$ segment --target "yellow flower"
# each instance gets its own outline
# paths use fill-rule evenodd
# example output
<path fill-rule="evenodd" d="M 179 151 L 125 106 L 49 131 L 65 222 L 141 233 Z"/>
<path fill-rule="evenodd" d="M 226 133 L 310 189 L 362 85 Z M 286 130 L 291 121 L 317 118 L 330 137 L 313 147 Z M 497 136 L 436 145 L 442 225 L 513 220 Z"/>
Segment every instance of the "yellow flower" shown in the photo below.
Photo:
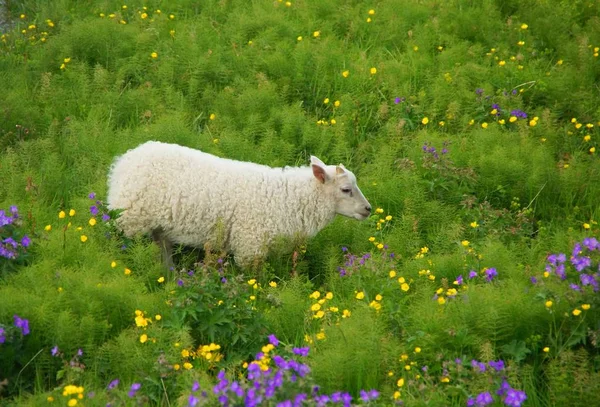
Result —
<path fill-rule="evenodd" d="M 377 246 L 378 249 L 381 250 L 384 248 L 384 245 L 381 243 L 380 242 Z"/>
<path fill-rule="evenodd" d="M 381 208 L 376 208 L 376 211 L 374 211 L 378 214 L 380 214 L 384 213 L 384 210 Z"/>
<path fill-rule="evenodd" d="M 371 242 L 374 242 L 375 241 L 375 237 L 371 236 L 371 238 L 370 236 L 368 240 Z"/>
<path fill-rule="evenodd" d="M 591 147 L 589 150 L 590 153 L 595 153 L 596 150 L 595 147 Z"/>
<path fill-rule="evenodd" d="M 65 218 L 66 215 L 64 211 L 60 211 L 58 215 L 59 218 L 61 219 Z"/>
<path fill-rule="evenodd" d="M 88 222 L 90 226 L 95 226 L 97 222 L 95 218 L 90 218 L 89 222 Z"/>
<path fill-rule="evenodd" d="M 553 302 L 549 300 L 545 302 L 545 306 L 548 308 L 551 308 L 553 306 Z"/>
<path fill-rule="evenodd" d="M 580 315 L 582 311 L 576 308 L 576 309 L 573 310 L 572 313 L 574 316 L 578 316 Z"/>
<path fill-rule="evenodd" d="M 464 247 L 468 247 L 470 243 L 468 240 L 463 240 L 462 242 L 461 240 L 461 245 Z"/>
<path fill-rule="evenodd" d="M 414 349 L 415 353 L 419 353 L 421 352 L 421 348 L 419 347 L 417 347 Z"/>
<path fill-rule="evenodd" d="M 537 120 L 533 120 L 532 118 L 529 123 L 530 127 L 533 127 L 537 125 Z"/>
<path fill-rule="evenodd" d="M 346 78 L 349 76 L 350 72 L 347 70 L 345 71 L 343 71 L 342 74 L 343 77 Z"/>
<path fill-rule="evenodd" d="M 288 1 L 284 4 L 288 7 L 291 7 L 292 3 L 289 1 Z"/>
<path fill-rule="evenodd" d="M 322 294 L 318 291 L 315 291 L 308 297 L 314 299 L 318 299 L 321 295 Z"/>
<path fill-rule="evenodd" d="M 162 283 L 165 281 L 165 280 L 164 276 L 162 276 L 158 278 L 157 281 L 157 282 Z"/>
<path fill-rule="evenodd" d="M 131 270 L 127 268 L 124 269 L 124 273 L 125 275 L 129 275 L 131 274 Z"/>
<path fill-rule="evenodd" d="M 321 305 L 317 303 L 311 306 L 311 310 L 313 311 L 317 311 L 321 309 Z"/>
<path fill-rule="evenodd" d="M 72 407 L 77 405 L 78 403 L 77 399 L 72 398 L 72 399 L 69 400 L 68 403 L 67 403 L 69 407 Z"/>
<path fill-rule="evenodd" d="M 471 119 L 468 124 L 471 125 L 473 125 L 475 121 L 473 120 L 475 119 Z"/>
<path fill-rule="evenodd" d="M 145 343 L 148 339 L 148 338 L 147 334 L 142 334 L 139 339 L 140 343 Z"/>
<path fill-rule="evenodd" d="M 589 310 L 591 307 L 591 305 L 589 304 L 582 304 L 581 308 L 584 310 Z"/>
<path fill-rule="evenodd" d="M 80 238 L 81 242 L 86 242 L 88 239 L 89 238 L 85 235 L 81 235 Z"/>
<path fill-rule="evenodd" d="M 54 397 L 50 396 L 47 397 L 47 402 L 48 402 L 50 403 L 54 401 Z"/>
<path fill-rule="evenodd" d="M 544 278 L 548 278 L 550 274 L 549 272 L 545 271 L 543 274 Z"/>
<path fill-rule="evenodd" d="M 490 114 L 492 115 L 496 115 L 498 112 L 498 110 L 496 109 L 492 109 L 494 110 L 491 110 Z"/>
<path fill-rule="evenodd" d="M 246 282 L 250 285 L 252 285 L 256 284 L 256 279 L 251 279 Z"/>
<path fill-rule="evenodd" d="M 163 317 L 159 314 L 158 314 L 156 315 L 155 316 L 155 320 L 160 321 L 162 318 Z"/>
<path fill-rule="evenodd" d="M 331 307 L 328 309 L 332 312 L 337 313 L 339 310 L 339 308 L 337 307 Z"/>
<path fill-rule="evenodd" d="M 521 26 L 521 29 L 524 30 L 528 29 L 528 25 L 525 23 L 524 22 Z"/>
<path fill-rule="evenodd" d="M 374 9 L 370 9 L 368 12 L 369 15 L 373 15 L 375 14 L 375 10 Z"/>
<path fill-rule="evenodd" d="M 477 221 L 473 221 L 475 222 L 471 222 L 470 225 L 472 228 L 476 228 L 479 227 L 479 223 L 478 225 Z"/>
<path fill-rule="evenodd" d="M 371 75 L 375 75 L 377 73 L 377 69 L 376 67 L 372 67 L 371 69 L 370 67 L 370 73 Z"/>
<path fill-rule="evenodd" d="M 71 217 L 75 216 L 76 212 L 74 209 L 71 209 L 69 212 L 69 216 Z"/>
<path fill-rule="evenodd" d="M 345 318 L 349 318 L 351 315 L 351 311 L 350 311 L 346 309 L 344 309 L 342 313 L 343 314 L 342 317 Z"/>
<path fill-rule="evenodd" d="M 585 137 L 584 135 L 584 140 L 585 142 L 589 142 L 591 138 L 591 137 L 590 135 L 586 135 Z"/>
<path fill-rule="evenodd" d="M 174 38 L 175 34 L 176 31 L 173 29 L 169 31 L 170 36 Z"/>
<path fill-rule="evenodd" d="M 333 293 L 331 292 L 327 292 L 325 296 L 326 299 L 329 300 L 333 299 Z"/>
<path fill-rule="evenodd" d="M 429 123 L 429 119 L 428 117 L 424 117 L 421 122 L 423 125 L 427 125 Z"/>
<path fill-rule="evenodd" d="M 174 20 L 175 19 L 175 15 L 171 14 L 169 15 L 169 19 Z"/>
<path fill-rule="evenodd" d="M 439 305 L 444 305 L 446 302 L 445 298 L 443 297 L 438 297 L 437 301 Z"/>
<path fill-rule="evenodd" d="M 400 277 L 399 276 L 398 281 L 400 284 L 405 283 L 405 279 L 404 277 Z"/>
<path fill-rule="evenodd" d="M 516 44 L 519 46 L 522 46 L 526 43 L 524 41 L 520 41 Z"/>
<path fill-rule="evenodd" d="M 356 299 L 363 300 L 365 296 L 364 292 L 361 291 L 356 294 Z"/>
<path fill-rule="evenodd" d="M 146 13 L 142 13 L 141 16 L 142 19 L 146 19 L 148 16 L 148 14 Z"/>
<path fill-rule="evenodd" d="M 418 46 L 414 46 L 413 49 L 413 51 L 418 52 L 419 48 Z"/>
<path fill-rule="evenodd" d="M 184 369 L 189 370 L 193 368 L 193 365 L 191 363 L 187 362 L 186 361 L 183 365 Z"/>
<path fill-rule="evenodd" d="M 313 37 L 316 38 L 318 38 L 320 35 L 321 34 L 320 31 L 314 31 L 313 33 Z"/>
<path fill-rule="evenodd" d="M 580 123 L 576 123 L 575 126 L 576 129 L 580 129 L 582 126 L 582 124 Z"/>
<path fill-rule="evenodd" d="M 180 365 L 178 364 L 174 364 L 173 367 L 174 370 L 177 371 L 180 369 Z"/>
<path fill-rule="evenodd" d="M 589 223 L 583 223 L 583 225 L 582 225 L 584 229 L 590 229 L 590 227 L 591 227 Z"/>
<path fill-rule="evenodd" d="M 277 283 L 274 281 L 270 281 L 269 284 L 270 287 L 275 288 L 277 287 Z"/>
<path fill-rule="evenodd" d="M 400 287 L 402 291 L 407 292 L 410 288 L 410 286 L 406 283 L 402 283 Z"/>
<path fill-rule="evenodd" d="M 485 122 L 484 121 L 481 125 L 482 128 L 487 129 L 488 125 L 489 124 Z"/>
<path fill-rule="evenodd" d="M 505 66 L 506 62 L 503 60 L 502 60 L 498 62 L 498 65 L 501 66 Z"/>
<path fill-rule="evenodd" d="M 151 58 L 156 59 L 158 56 L 157 52 L 153 52 L 150 54 Z"/>
<path fill-rule="evenodd" d="M 369 16 L 366 20 L 367 24 L 368 23 L 372 22 L 372 20 Z"/>
<path fill-rule="evenodd" d="M 377 294 L 375 298 L 376 301 L 382 301 L 383 297 L 381 296 L 383 295 Z"/>
<path fill-rule="evenodd" d="M 385 220 L 387 221 L 391 221 L 393 217 L 391 215 L 387 215 L 389 216 L 386 216 Z"/>
<path fill-rule="evenodd" d="M 544 347 L 543 350 L 543 352 L 548 353 L 550 350 L 550 348 L 548 347 Z"/>
<path fill-rule="evenodd" d="M 315 313 L 314 318 L 318 319 L 323 318 L 325 314 L 324 311 L 320 310 Z"/>
<path fill-rule="evenodd" d="M 391 270 L 389 273 L 389 277 L 391 278 L 395 278 L 397 274 L 395 270 Z"/>
<path fill-rule="evenodd" d="M 405 382 L 403 378 L 399 378 L 401 379 L 398 379 L 397 383 L 397 387 L 403 387 Z"/>
<path fill-rule="evenodd" d="M 341 104 L 342 103 L 338 100 L 337 99 L 334 103 L 334 105 L 336 108 L 340 106 Z"/>
<path fill-rule="evenodd" d="M 253 301 L 257 298 L 253 295 L 252 295 L 248 298 Z"/>
<path fill-rule="evenodd" d="M 446 383 L 450 382 L 450 378 L 446 376 L 445 376 L 441 378 L 441 382 Z"/>
<path fill-rule="evenodd" d="M 517 117 L 516 116 L 512 116 L 509 118 L 509 122 L 513 123 L 517 121 Z"/>
<path fill-rule="evenodd" d="M 316 334 L 316 339 L 319 340 L 324 340 L 326 336 L 324 332 L 320 332 Z"/>

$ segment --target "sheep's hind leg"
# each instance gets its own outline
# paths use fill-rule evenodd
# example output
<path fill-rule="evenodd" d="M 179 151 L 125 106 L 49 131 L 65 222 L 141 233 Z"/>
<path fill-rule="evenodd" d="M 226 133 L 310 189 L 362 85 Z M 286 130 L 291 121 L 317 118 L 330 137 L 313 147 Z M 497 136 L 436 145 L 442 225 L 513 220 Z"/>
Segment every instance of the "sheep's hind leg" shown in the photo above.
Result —
<path fill-rule="evenodd" d="M 161 251 L 161 256 L 163 263 L 167 269 L 172 270 L 174 267 L 172 256 L 173 243 L 169 239 L 164 236 L 162 230 L 158 229 L 152 232 L 152 238 L 154 242 L 158 245 Z"/>

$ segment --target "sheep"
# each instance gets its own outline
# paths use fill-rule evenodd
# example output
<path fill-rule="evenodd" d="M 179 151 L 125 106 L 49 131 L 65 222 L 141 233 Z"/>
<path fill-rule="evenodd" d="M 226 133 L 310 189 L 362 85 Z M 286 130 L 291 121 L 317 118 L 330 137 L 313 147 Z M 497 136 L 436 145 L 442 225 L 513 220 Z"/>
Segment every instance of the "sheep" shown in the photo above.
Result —
<path fill-rule="evenodd" d="M 311 166 L 276 168 L 219 157 L 180 145 L 149 141 L 116 158 L 110 168 L 108 178 L 108 209 L 123 210 L 116 222 L 126 236 L 131 237 L 139 233 L 150 234 L 160 248 L 163 259 L 168 267 L 172 265 L 172 247 L 174 243 L 195 247 L 220 243 L 226 251 L 232 253 L 236 263 L 243 268 L 259 264 L 266 254 L 270 243 L 277 237 L 312 237 L 330 223 L 337 214 L 361 220 L 367 219 L 371 212 L 371 206 L 358 187 L 355 175 L 342 165 L 325 165 L 318 157 L 311 156 Z"/>

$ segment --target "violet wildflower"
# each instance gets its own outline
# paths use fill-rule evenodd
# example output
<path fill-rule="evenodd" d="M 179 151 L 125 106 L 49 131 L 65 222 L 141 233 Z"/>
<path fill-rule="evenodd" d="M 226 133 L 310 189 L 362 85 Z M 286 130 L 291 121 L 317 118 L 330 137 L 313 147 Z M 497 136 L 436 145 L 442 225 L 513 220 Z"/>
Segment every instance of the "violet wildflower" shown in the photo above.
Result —
<path fill-rule="evenodd" d="M 460 286 L 461 285 L 464 283 L 463 277 L 464 276 L 460 275 L 456 278 L 456 284 Z"/>
<path fill-rule="evenodd" d="M 472 270 L 471 270 L 468 275 L 469 279 L 471 279 L 477 277 L 477 275 L 478 275 L 476 271 Z"/>
<path fill-rule="evenodd" d="M 581 291 L 581 287 L 579 285 L 572 283 L 569 285 L 570 289 L 571 289 L 575 291 Z"/>
<path fill-rule="evenodd" d="M 478 361 L 473 359 L 471 362 L 471 367 L 472 365 L 473 369 L 479 369 L 479 373 L 480 371 L 482 373 L 486 371 L 486 367 L 485 363 L 481 362 Z"/>
<path fill-rule="evenodd" d="M 113 380 L 108 384 L 107 389 L 110 390 L 111 390 L 117 387 L 119 383 L 120 382 L 118 378 Z"/>
<path fill-rule="evenodd" d="M 29 247 L 29 246 L 31 243 L 31 239 L 26 235 L 25 234 L 21 240 L 21 245 L 24 247 Z"/>
<path fill-rule="evenodd" d="M 199 400 L 197 397 L 192 394 L 191 394 L 188 399 L 188 406 L 193 407 L 197 405 L 199 401 Z"/>
<path fill-rule="evenodd" d="M 99 212 L 98 207 L 94 205 L 93 205 L 91 206 L 90 206 L 89 210 L 91 214 L 91 215 L 96 216 Z"/>
<path fill-rule="evenodd" d="M 13 213 L 13 217 L 17 217 L 18 215 L 18 210 L 17 206 L 13 205 L 9 207 L 9 209 L 11 213 L 12 215 Z"/>
<path fill-rule="evenodd" d="M 308 356 L 310 349 L 310 347 L 304 347 L 300 348 L 293 348 L 292 351 L 294 354 L 305 357 Z"/>
<path fill-rule="evenodd" d="M 528 117 L 526 113 L 524 111 L 517 109 L 515 109 L 510 112 L 510 116 L 514 116 L 525 119 L 526 118 Z"/>
<path fill-rule="evenodd" d="M 475 398 L 475 402 L 477 406 L 482 407 L 492 403 L 494 402 L 492 395 L 488 392 L 484 392 L 480 394 Z"/>
<path fill-rule="evenodd" d="M 490 361 L 488 362 L 489 366 L 495 369 L 496 371 L 500 371 L 504 369 L 505 367 L 503 360 L 498 360 L 497 362 L 495 361 Z"/>
<path fill-rule="evenodd" d="M 497 391 L 496 393 L 500 396 L 501 396 L 507 393 L 508 390 L 512 389 L 509 383 L 505 380 L 503 380 L 500 387 Z"/>
<path fill-rule="evenodd" d="M 108 222 L 111 219 L 109 215 L 105 213 L 105 214 L 102 215 L 102 219 L 104 222 Z"/>
<path fill-rule="evenodd" d="M 177 280 L 177 284 L 179 287 L 183 287 L 184 283 L 185 282 L 181 279 L 179 279 Z"/>
<path fill-rule="evenodd" d="M 96 198 L 96 196 L 95 192 L 91 192 L 88 196 L 89 199 L 93 199 L 92 200 Z"/>
<path fill-rule="evenodd" d="M 14 323 L 15 327 L 20 328 L 23 336 L 28 335 L 30 332 L 29 326 L 29 322 L 27 319 L 23 319 L 19 317 L 19 316 L 15 314 L 14 317 Z"/>
<path fill-rule="evenodd" d="M 51 354 L 54 358 L 55 357 L 59 354 L 59 349 L 57 345 L 55 345 L 51 350 Z"/>
<path fill-rule="evenodd" d="M 5 343 L 6 339 L 5 333 L 5 329 L 1 327 L 0 328 L 0 344 Z"/>
<path fill-rule="evenodd" d="M 523 402 L 527 399 L 527 397 L 524 391 L 514 390 L 516 389 L 511 389 L 507 391 L 506 399 L 505 397 L 504 402 L 507 406 L 516 407 L 520 407 Z"/>
<path fill-rule="evenodd" d="M 538 281 L 536 277 L 534 276 L 533 275 L 530 279 L 530 280 L 532 284 L 536 284 Z"/>
<path fill-rule="evenodd" d="M 481 96 L 483 93 L 485 91 L 481 88 L 477 88 L 475 91 L 475 93 L 479 96 Z"/>
<path fill-rule="evenodd" d="M 590 251 L 592 251 L 600 249 L 600 242 L 595 238 L 591 238 L 587 237 L 589 238 L 584 238 L 582 244 Z"/>
<path fill-rule="evenodd" d="M 497 275 L 498 274 L 495 268 L 490 268 L 485 270 L 486 277 L 486 281 L 491 282 Z"/>
<path fill-rule="evenodd" d="M 279 341 L 275 335 L 273 334 L 272 334 L 268 336 L 269 343 L 276 347 L 279 345 Z"/>
<path fill-rule="evenodd" d="M 128 393 L 128 397 L 132 398 L 136 396 L 137 391 L 141 388 L 141 384 L 139 383 L 135 383 L 133 384 L 132 384 L 130 389 Z"/>
<path fill-rule="evenodd" d="M 469 398 L 466 403 L 467 407 L 471 407 L 475 405 L 475 399 L 471 398 Z"/>
<path fill-rule="evenodd" d="M 348 248 L 344 246 L 343 245 L 341 249 L 344 253 L 348 252 Z"/>
<path fill-rule="evenodd" d="M 394 103 L 397 104 L 403 103 L 406 100 L 405 97 L 397 97 L 394 99 Z"/>
<path fill-rule="evenodd" d="M 79 357 L 83 355 L 83 352 L 81 348 L 79 348 L 77 352 L 77 356 Z"/>

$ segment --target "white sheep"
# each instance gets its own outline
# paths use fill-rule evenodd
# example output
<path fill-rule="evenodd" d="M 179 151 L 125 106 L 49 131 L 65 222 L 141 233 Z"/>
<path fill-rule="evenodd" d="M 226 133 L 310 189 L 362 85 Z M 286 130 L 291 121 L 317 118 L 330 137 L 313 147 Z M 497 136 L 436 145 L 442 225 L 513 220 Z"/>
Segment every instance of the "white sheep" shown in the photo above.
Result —
<path fill-rule="evenodd" d="M 370 216 L 371 206 L 358 187 L 355 176 L 343 166 L 326 165 L 316 157 L 311 156 L 311 166 L 277 168 L 222 158 L 180 145 L 149 141 L 116 158 L 110 169 L 108 179 L 108 208 L 123 210 L 117 222 L 127 237 L 139 233 L 150 234 L 161 248 L 164 261 L 171 265 L 172 243 L 202 248 L 207 243 L 215 245 L 220 237 L 225 250 L 232 252 L 237 265 L 246 267 L 265 256 L 268 247 L 275 237 L 314 236 L 339 214 L 362 220 Z"/>

